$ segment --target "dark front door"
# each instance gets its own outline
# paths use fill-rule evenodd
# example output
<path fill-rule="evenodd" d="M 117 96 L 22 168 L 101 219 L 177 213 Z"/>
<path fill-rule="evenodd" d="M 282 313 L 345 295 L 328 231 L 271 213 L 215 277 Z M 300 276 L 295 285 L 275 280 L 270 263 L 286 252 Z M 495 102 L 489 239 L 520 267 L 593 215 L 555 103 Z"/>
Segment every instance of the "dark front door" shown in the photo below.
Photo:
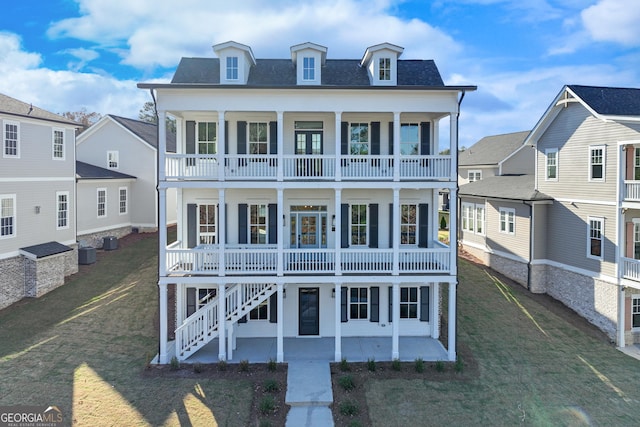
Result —
<path fill-rule="evenodd" d="M 299 335 L 319 335 L 319 288 L 299 288 Z"/>

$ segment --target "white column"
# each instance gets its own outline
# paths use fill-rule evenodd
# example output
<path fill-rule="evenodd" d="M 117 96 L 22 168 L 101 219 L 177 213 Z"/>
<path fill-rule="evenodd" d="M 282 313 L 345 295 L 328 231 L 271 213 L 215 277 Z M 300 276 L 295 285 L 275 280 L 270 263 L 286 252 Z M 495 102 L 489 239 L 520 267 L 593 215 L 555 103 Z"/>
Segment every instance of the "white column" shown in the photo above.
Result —
<path fill-rule="evenodd" d="M 219 251 L 218 249 L 219 263 L 218 261 L 219 266 L 218 275 L 224 277 L 226 268 L 225 263 L 225 253 L 226 231 L 226 224 L 225 193 L 225 189 L 218 189 L 218 203 L 219 201 L 217 230 L 218 242 L 217 240 Z"/>
<path fill-rule="evenodd" d="M 334 272 L 336 276 L 342 275 L 341 268 L 341 248 L 342 244 L 341 239 L 342 236 L 341 231 L 342 227 L 341 208 L 341 202 L 342 202 L 340 189 L 335 189 L 335 232 L 334 236 L 335 246 L 335 259 L 334 266 L 335 264 Z"/>
<path fill-rule="evenodd" d="M 393 115 L 394 119 L 393 124 L 394 145 L 393 156 L 393 163 L 394 167 L 393 172 L 393 181 L 400 181 L 400 125 L 401 127 L 400 118 L 400 112 L 394 112 Z"/>
<path fill-rule="evenodd" d="M 284 288 L 282 282 L 278 282 L 277 285 L 277 363 L 284 363 L 284 350 L 283 339 L 284 317 Z"/>
<path fill-rule="evenodd" d="M 168 301 L 167 294 L 167 285 L 163 283 L 158 283 L 159 301 L 159 320 L 160 334 L 159 338 L 160 342 L 159 359 L 159 364 L 166 364 L 169 362 L 167 353 L 168 343 L 168 333 L 167 320 L 168 322 L 167 305 Z"/>
<path fill-rule="evenodd" d="M 284 240 L 287 235 L 285 222 L 284 205 L 283 189 L 277 189 L 277 223 L 280 230 L 277 237 L 277 276 L 283 276 L 284 268 Z M 279 161 L 279 165 L 283 164 Z M 281 170 L 280 166 L 278 169 Z"/>
<path fill-rule="evenodd" d="M 163 109 L 158 112 L 158 153 L 157 151 L 158 159 L 158 182 L 165 181 L 166 177 L 166 165 L 165 161 L 166 149 L 166 113 Z"/>
<path fill-rule="evenodd" d="M 276 111 L 277 117 L 277 181 L 283 181 L 284 171 L 284 130 L 283 111 Z"/>
<path fill-rule="evenodd" d="M 183 188 L 176 188 L 176 206 L 177 210 L 176 215 L 176 241 L 185 241 L 182 236 L 183 231 L 186 231 L 186 220 L 184 219 L 183 208 L 184 207 L 183 202 Z"/>
<path fill-rule="evenodd" d="M 439 317 L 440 305 L 439 303 L 440 283 L 435 281 L 432 285 L 432 291 L 431 300 L 429 306 L 431 310 L 430 316 L 430 322 L 432 326 L 432 330 L 431 335 L 433 339 L 439 339 L 440 333 Z"/>
<path fill-rule="evenodd" d="M 449 361 L 456 361 L 456 290 L 457 284 L 454 282 L 450 282 L 448 286 L 449 287 L 448 320 L 448 357 Z"/>
<path fill-rule="evenodd" d="M 457 214 L 458 206 L 457 189 L 450 189 L 449 218 L 449 243 L 450 265 L 450 275 L 457 276 L 457 247 L 458 225 L 458 219 Z"/>
<path fill-rule="evenodd" d="M 342 112 L 337 111 L 333 114 L 335 114 L 335 181 L 341 181 L 341 143 L 341 126 L 342 120 L 341 118 Z"/>
<path fill-rule="evenodd" d="M 159 254 L 158 265 L 159 263 L 159 276 L 163 277 L 167 275 L 166 270 L 166 258 L 167 236 L 167 229 L 166 225 L 167 221 L 166 208 L 166 189 L 160 187 L 158 190 L 158 218 Z"/>
<path fill-rule="evenodd" d="M 399 359 L 399 343 L 400 301 L 400 288 L 399 283 L 393 283 L 392 288 L 392 345 L 392 360 Z"/>
<path fill-rule="evenodd" d="M 400 190 L 397 188 L 393 188 L 393 216 L 392 220 L 393 234 L 393 258 L 392 275 L 397 276 L 399 275 L 399 266 L 400 262 L 399 251 L 401 238 L 400 233 L 401 226 L 400 197 Z"/>
<path fill-rule="evenodd" d="M 626 311 L 625 302 L 625 287 L 619 284 L 618 299 L 618 310 L 617 333 L 617 346 L 621 348 L 625 347 L 626 343 L 625 342 L 625 309 Z"/>
<path fill-rule="evenodd" d="M 225 155 L 227 154 L 225 151 L 225 142 L 226 134 L 225 125 L 225 111 L 218 111 L 217 136 L 217 151 L 218 175 L 218 180 L 223 181 L 225 178 Z"/>
<path fill-rule="evenodd" d="M 226 331 L 226 291 L 224 282 L 218 285 L 218 311 L 219 347 L 219 351 L 218 360 L 227 360 L 225 349 L 225 344 L 226 339 L 225 335 Z"/>
<path fill-rule="evenodd" d="M 450 178 L 451 182 L 457 182 L 457 177 L 458 143 L 458 134 L 457 112 L 452 112 L 450 115 L 450 145 L 451 165 Z"/>
<path fill-rule="evenodd" d="M 340 362 L 342 358 L 341 347 L 341 294 L 341 287 L 342 283 L 336 282 L 334 287 L 335 297 L 334 301 L 335 303 L 335 351 L 334 362 Z"/>
<path fill-rule="evenodd" d="M 228 326 L 227 333 L 227 356 L 230 361 L 233 357 L 233 351 L 235 348 L 235 341 L 234 326 L 233 322 L 230 322 Z"/>
<path fill-rule="evenodd" d="M 181 325 L 185 318 L 184 301 L 184 290 L 185 292 L 184 284 L 180 283 L 176 283 L 175 287 L 176 297 L 176 326 Z"/>

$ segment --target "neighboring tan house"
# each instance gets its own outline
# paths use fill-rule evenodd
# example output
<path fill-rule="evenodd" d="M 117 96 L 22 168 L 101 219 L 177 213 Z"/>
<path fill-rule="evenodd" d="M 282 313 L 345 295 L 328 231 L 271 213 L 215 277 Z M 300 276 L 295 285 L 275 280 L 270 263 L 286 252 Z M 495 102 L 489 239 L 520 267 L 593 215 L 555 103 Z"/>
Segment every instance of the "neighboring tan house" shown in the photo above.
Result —
<path fill-rule="evenodd" d="M 78 271 L 76 238 L 75 143 L 75 131 L 79 124 L 57 115 L 0 93 L 0 123 L 2 127 L 2 153 L 0 157 L 0 309 L 5 307 L 25 297 L 38 297 L 63 284 L 65 277 Z"/>
<path fill-rule="evenodd" d="M 535 151 L 529 146 L 522 145 L 530 131 L 518 132 L 484 137 L 469 148 L 459 153 L 458 181 L 460 185 L 498 175 L 517 174 L 533 174 Z"/>
<path fill-rule="evenodd" d="M 107 114 L 87 130 L 78 136 L 76 142 L 77 160 L 113 172 L 113 175 L 97 169 L 90 170 L 83 168 L 88 176 L 79 175 L 78 210 L 78 240 L 89 243 L 91 246 L 102 247 L 102 237 L 109 236 L 121 237 L 135 231 L 139 232 L 154 231 L 158 230 L 157 165 L 157 128 L 155 124 Z M 176 202 L 175 191 L 168 193 L 167 224 L 176 223 Z M 175 151 L 175 135 L 169 133 L 168 146 L 170 152 Z"/>
<path fill-rule="evenodd" d="M 561 90 L 524 142 L 536 148 L 536 162 L 534 189 L 552 199 L 552 204 L 541 205 L 535 209 L 530 234 L 534 257 L 529 263 L 529 287 L 532 292 L 546 293 L 561 301 L 604 331 L 621 346 L 640 342 L 640 89 L 568 85 Z M 460 188 L 460 194 L 473 195 L 471 184 Z M 498 224 L 487 219 L 483 228 L 498 228 Z M 507 249 L 515 252 L 516 242 Z"/>
<path fill-rule="evenodd" d="M 232 359 L 233 350 L 245 340 L 266 339 L 275 350 L 277 362 L 288 360 L 283 339 L 328 339 L 336 361 L 341 360 L 343 340 L 353 337 L 380 338 L 390 345 L 389 361 L 409 353 L 401 338 L 411 337 L 435 344 L 445 360 L 456 360 L 456 319 L 457 247 L 438 242 L 438 192 L 445 188 L 457 199 L 457 117 L 462 96 L 476 86 L 445 86 L 433 60 L 400 60 L 403 48 L 387 43 L 367 48 L 361 60 L 327 60 L 327 48 L 310 42 L 291 46 L 291 59 L 256 59 L 250 47 L 232 41 L 213 46 L 217 58 L 182 58 L 171 83 L 140 83 L 138 87 L 152 91 L 161 122 L 171 115 L 177 122 L 176 153 L 168 152 L 164 129 L 160 129 L 159 193 L 161 223 L 167 215 L 167 191 L 178 189 L 177 241 L 169 241 L 165 230 L 160 230 L 159 276 L 160 324 L 159 363 L 167 363 L 174 356 L 184 361 L 211 343 L 218 360 Z M 447 122 L 451 154 L 439 155 L 438 143 L 442 118 Z M 446 349 L 440 341 L 442 316 L 446 318 Z"/>

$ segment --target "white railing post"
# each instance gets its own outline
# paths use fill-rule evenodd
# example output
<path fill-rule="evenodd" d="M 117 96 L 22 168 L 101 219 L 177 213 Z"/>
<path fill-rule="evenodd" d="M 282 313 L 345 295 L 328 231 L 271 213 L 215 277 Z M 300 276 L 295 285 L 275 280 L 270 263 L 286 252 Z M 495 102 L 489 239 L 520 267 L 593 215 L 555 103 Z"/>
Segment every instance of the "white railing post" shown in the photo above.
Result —
<path fill-rule="evenodd" d="M 342 249 L 341 251 L 342 244 L 341 240 L 342 236 L 341 229 L 342 231 L 341 204 L 341 189 L 336 189 L 335 192 L 335 229 L 334 233 L 335 249 L 334 247 L 335 253 L 334 268 L 336 277 L 342 275 L 342 270 L 341 266 L 342 258 Z"/>
<path fill-rule="evenodd" d="M 226 268 L 225 262 L 226 232 L 226 220 L 227 222 L 225 203 L 225 189 L 218 189 L 218 224 L 217 229 L 219 254 L 218 255 L 218 276 L 224 276 Z"/>
<path fill-rule="evenodd" d="M 341 149 L 341 134 L 342 118 L 341 120 L 342 112 L 337 110 L 335 113 L 335 173 L 334 171 L 335 181 L 341 181 L 341 165 L 342 161 L 341 158 L 342 154 Z"/>
<path fill-rule="evenodd" d="M 225 151 L 225 139 L 226 137 L 225 132 L 225 111 L 218 111 L 217 136 L 217 152 L 216 159 L 218 170 L 218 181 L 225 181 L 225 155 L 227 154 Z"/>
<path fill-rule="evenodd" d="M 167 353 L 168 349 L 168 313 L 167 315 L 168 306 L 167 285 L 163 283 L 158 283 L 159 299 L 159 313 L 160 341 L 159 358 L 158 362 L 161 364 L 166 364 L 169 362 Z"/>
<path fill-rule="evenodd" d="M 393 145 L 394 143 L 393 152 L 393 163 L 394 167 L 393 172 L 393 181 L 400 181 L 400 153 L 400 112 L 394 112 L 393 115 L 394 118 L 393 123 L 393 139 L 394 137 Z M 399 205 L 395 205 L 399 207 Z"/>

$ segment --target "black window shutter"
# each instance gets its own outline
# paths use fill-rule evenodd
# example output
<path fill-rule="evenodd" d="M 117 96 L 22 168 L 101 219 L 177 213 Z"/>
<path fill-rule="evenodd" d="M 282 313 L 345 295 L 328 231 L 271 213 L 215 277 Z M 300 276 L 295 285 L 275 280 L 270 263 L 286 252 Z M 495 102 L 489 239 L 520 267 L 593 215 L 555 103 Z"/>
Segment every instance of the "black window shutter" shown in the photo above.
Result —
<path fill-rule="evenodd" d="M 239 204 L 238 207 L 239 228 L 238 229 L 238 244 L 247 244 L 248 226 L 248 204 Z"/>
<path fill-rule="evenodd" d="M 247 121 L 237 121 L 237 154 L 247 154 L 247 133 L 246 135 Z"/>
<path fill-rule="evenodd" d="M 186 154 L 196 154 L 195 145 L 195 121 L 186 121 Z M 195 159 L 187 159 L 186 166 L 195 166 Z"/>
<path fill-rule="evenodd" d="M 198 208 L 196 204 L 187 204 L 187 244 L 188 248 L 194 248 L 197 244 L 197 239 L 198 217 Z"/>
<path fill-rule="evenodd" d="M 341 204 L 341 248 L 348 248 L 350 240 L 349 239 L 350 234 L 349 231 L 349 204 Z"/>
<path fill-rule="evenodd" d="M 430 122 L 421 122 L 420 125 L 421 130 L 420 155 L 431 155 L 430 142 Z"/>
<path fill-rule="evenodd" d="M 393 248 L 393 235 L 394 231 L 393 228 L 394 220 L 393 215 L 394 211 L 392 202 L 389 205 L 389 248 Z"/>
<path fill-rule="evenodd" d="M 380 122 L 371 122 L 371 155 L 380 155 Z"/>
<path fill-rule="evenodd" d="M 268 204 L 268 213 L 269 219 L 268 228 L 269 226 L 268 233 L 268 240 L 270 244 L 277 244 L 277 204 Z"/>
<path fill-rule="evenodd" d="M 394 122 L 389 122 L 389 132 L 388 130 L 389 138 L 389 155 L 393 155 L 394 153 Z"/>
<path fill-rule="evenodd" d="M 424 248 L 428 247 L 428 204 L 418 204 L 418 222 L 419 220 L 418 229 L 418 247 Z"/>
<path fill-rule="evenodd" d="M 369 207 L 369 248 L 378 248 L 378 204 L 370 204 Z"/>
<path fill-rule="evenodd" d="M 272 323 L 277 323 L 277 293 L 275 293 L 270 296 L 269 303 L 269 322 Z"/>
<path fill-rule="evenodd" d="M 389 287 L 388 288 L 389 305 L 388 316 L 388 321 L 391 322 L 392 322 L 393 318 L 393 287 L 391 286 Z"/>
<path fill-rule="evenodd" d="M 187 288 L 187 298 L 186 305 L 187 311 L 186 313 L 187 317 L 193 314 L 196 310 L 196 289 L 194 288 Z"/>
<path fill-rule="evenodd" d="M 347 313 L 348 303 L 348 288 L 346 287 L 341 287 L 341 322 L 344 322 L 343 323 L 348 321 Z"/>
<path fill-rule="evenodd" d="M 348 122 L 341 122 L 341 155 L 345 155 L 349 154 L 349 126 Z"/>
<path fill-rule="evenodd" d="M 430 286 L 421 286 L 420 289 L 420 321 L 429 322 L 429 300 Z"/>
<path fill-rule="evenodd" d="M 229 125 L 228 121 L 225 121 L 225 131 L 224 152 L 225 154 L 229 154 Z"/>
<path fill-rule="evenodd" d="M 270 143 L 270 154 L 277 154 L 277 122 L 275 121 L 271 121 L 270 123 L 269 121 Z"/>
<path fill-rule="evenodd" d="M 370 322 L 379 322 L 379 287 L 375 286 L 370 288 L 371 313 L 370 318 Z"/>
<path fill-rule="evenodd" d="M 229 239 L 228 224 L 229 222 L 228 217 L 229 219 L 228 212 L 228 205 L 226 202 L 224 207 L 225 211 L 225 225 L 224 223 L 225 231 L 225 244 L 228 243 Z M 217 243 L 220 243 L 219 239 L 217 239 Z"/>

